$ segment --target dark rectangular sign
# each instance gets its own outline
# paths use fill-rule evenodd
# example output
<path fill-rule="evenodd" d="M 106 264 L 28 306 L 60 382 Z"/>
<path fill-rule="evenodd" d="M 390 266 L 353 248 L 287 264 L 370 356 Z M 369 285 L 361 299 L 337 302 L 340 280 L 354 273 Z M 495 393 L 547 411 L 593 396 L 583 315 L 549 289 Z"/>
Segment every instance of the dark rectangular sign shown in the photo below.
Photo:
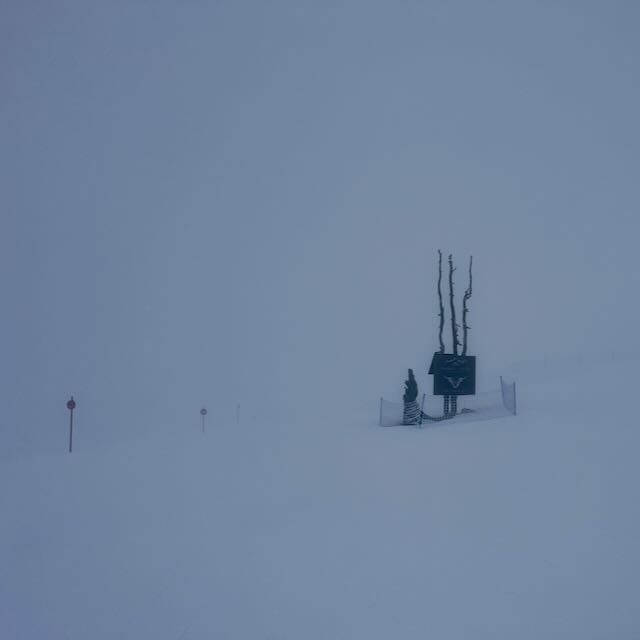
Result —
<path fill-rule="evenodd" d="M 429 371 L 430 374 L 434 375 L 434 395 L 475 395 L 475 379 L 476 367 L 475 356 L 458 356 L 450 354 L 435 353 Z"/>

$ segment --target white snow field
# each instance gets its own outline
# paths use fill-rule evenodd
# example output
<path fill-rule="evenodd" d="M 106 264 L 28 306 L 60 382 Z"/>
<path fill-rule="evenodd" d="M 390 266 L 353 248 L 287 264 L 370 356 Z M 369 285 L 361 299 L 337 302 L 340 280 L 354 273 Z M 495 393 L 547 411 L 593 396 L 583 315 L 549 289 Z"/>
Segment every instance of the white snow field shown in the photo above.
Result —
<path fill-rule="evenodd" d="M 74 454 L 67 454 L 63 428 L 59 452 L 3 457 L 0 463 L 0 638 L 8 640 L 237 640 L 440 639 L 446 640 L 633 639 L 640 638 L 640 436 L 635 399 L 637 362 L 568 368 L 549 378 L 542 372 L 518 377 L 518 416 L 465 424 L 443 423 L 423 428 L 378 428 L 376 397 L 372 398 L 370 414 L 327 421 L 309 416 L 299 421 L 208 422 L 206 434 L 199 432 L 199 415 L 178 434 L 83 449 L 83 431 L 91 428 L 78 420 Z"/>

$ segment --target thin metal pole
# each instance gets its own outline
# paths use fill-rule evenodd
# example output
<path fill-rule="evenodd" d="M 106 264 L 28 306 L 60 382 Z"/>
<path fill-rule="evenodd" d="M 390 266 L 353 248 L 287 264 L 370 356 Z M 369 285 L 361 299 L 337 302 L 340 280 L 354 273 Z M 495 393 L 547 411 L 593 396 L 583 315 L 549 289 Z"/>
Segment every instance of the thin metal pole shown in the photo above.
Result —
<path fill-rule="evenodd" d="M 70 424 L 69 445 L 69 451 L 71 454 L 72 450 L 73 428 L 73 409 L 71 409 L 70 412 Z"/>
<path fill-rule="evenodd" d="M 205 433 L 205 419 L 207 414 L 207 410 L 204 406 L 200 411 L 200 413 L 202 421 L 202 432 Z"/>

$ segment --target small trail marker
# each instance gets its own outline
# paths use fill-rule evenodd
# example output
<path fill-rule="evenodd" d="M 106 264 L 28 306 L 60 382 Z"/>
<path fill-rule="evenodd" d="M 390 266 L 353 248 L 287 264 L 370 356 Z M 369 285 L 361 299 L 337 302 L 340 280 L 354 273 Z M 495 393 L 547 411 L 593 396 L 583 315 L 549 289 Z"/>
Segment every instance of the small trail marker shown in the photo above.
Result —
<path fill-rule="evenodd" d="M 70 399 L 66 404 L 67 409 L 70 411 L 70 418 L 69 441 L 69 452 L 72 452 L 73 428 L 73 412 L 76 406 L 76 401 L 75 403 L 74 399 L 72 395 Z"/>
<path fill-rule="evenodd" d="M 207 414 L 207 409 L 203 407 L 200 411 L 200 413 L 202 417 L 202 431 L 204 434 L 205 430 L 205 417 Z"/>

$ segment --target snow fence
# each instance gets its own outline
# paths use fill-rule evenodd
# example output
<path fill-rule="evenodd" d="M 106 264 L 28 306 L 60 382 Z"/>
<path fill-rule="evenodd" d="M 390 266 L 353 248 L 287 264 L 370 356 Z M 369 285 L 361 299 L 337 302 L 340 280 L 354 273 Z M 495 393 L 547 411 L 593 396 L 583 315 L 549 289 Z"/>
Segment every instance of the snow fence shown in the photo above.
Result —
<path fill-rule="evenodd" d="M 477 393 L 472 396 L 457 396 L 457 415 L 446 418 L 443 415 L 443 397 L 424 394 L 419 400 L 422 412 L 439 420 L 450 422 L 467 422 L 492 419 L 516 414 L 516 383 L 507 383 L 500 377 L 500 390 Z M 403 419 L 404 403 L 390 401 L 380 398 L 380 404 L 379 425 L 387 427 L 404 425 Z M 423 419 L 422 426 L 428 425 L 433 422 L 428 419 Z"/>

